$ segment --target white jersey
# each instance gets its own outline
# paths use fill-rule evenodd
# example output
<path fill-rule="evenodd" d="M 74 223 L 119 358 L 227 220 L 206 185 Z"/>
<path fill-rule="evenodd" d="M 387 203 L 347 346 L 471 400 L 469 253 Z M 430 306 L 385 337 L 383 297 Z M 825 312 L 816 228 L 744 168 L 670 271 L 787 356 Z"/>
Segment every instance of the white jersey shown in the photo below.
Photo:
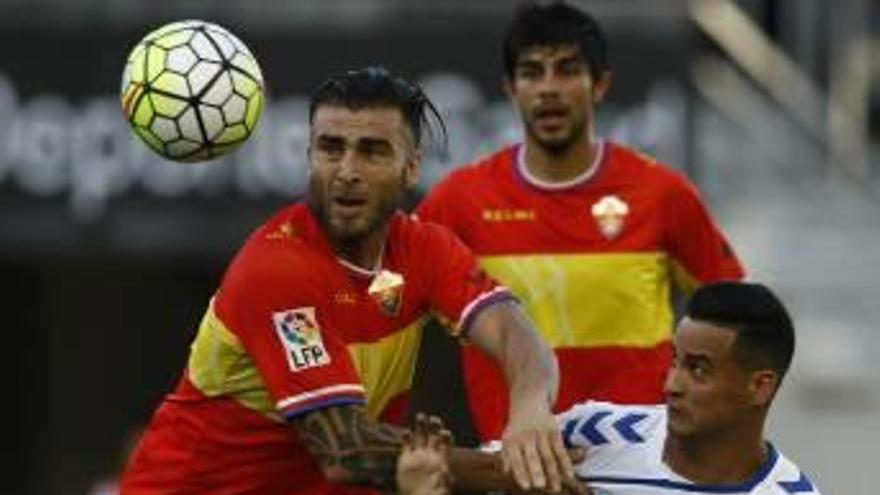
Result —
<path fill-rule="evenodd" d="M 602 402 L 585 402 L 558 416 L 566 445 L 586 447 L 587 458 L 575 467 L 578 478 L 587 483 L 596 495 L 710 495 L 725 494 L 748 495 L 819 495 L 819 491 L 799 468 L 770 445 L 770 456 L 750 481 L 734 485 L 702 485 L 696 484 L 672 472 L 662 461 L 662 452 L 666 434 L 666 407 L 662 405 L 654 406 L 625 406 Z"/>

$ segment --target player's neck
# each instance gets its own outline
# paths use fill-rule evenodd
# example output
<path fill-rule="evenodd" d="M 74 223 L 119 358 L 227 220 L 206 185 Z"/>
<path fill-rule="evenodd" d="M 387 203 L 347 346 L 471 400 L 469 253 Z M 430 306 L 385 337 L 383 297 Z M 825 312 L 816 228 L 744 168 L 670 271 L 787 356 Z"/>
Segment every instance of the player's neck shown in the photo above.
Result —
<path fill-rule="evenodd" d="M 673 472 L 698 484 L 726 485 L 743 483 L 753 478 L 767 459 L 769 452 L 769 448 L 758 431 L 758 435 L 751 435 L 740 432 L 727 432 L 722 435 L 696 439 L 686 439 L 672 435 L 668 435 L 664 444 L 663 461 Z"/>
<path fill-rule="evenodd" d="M 387 225 L 361 239 L 355 240 L 331 241 L 339 262 L 351 272 L 366 276 L 373 276 L 382 269 L 382 261 L 388 229 Z"/>
<path fill-rule="evenodd" d="M 585 134 L 582 139 L 578 140 L 565 150 L 551 151 L 540 145 L 533 138 L 527 138 L 524 145 L 524 152 L 522 157 L 525 169 L 528 174 L 539 181 L 549 183 L 563 183 L 571 181 L 588 174 L 598 165 L 596 158 L 600 151 L 600 144 L 591 138 L 590 134 Z"/>

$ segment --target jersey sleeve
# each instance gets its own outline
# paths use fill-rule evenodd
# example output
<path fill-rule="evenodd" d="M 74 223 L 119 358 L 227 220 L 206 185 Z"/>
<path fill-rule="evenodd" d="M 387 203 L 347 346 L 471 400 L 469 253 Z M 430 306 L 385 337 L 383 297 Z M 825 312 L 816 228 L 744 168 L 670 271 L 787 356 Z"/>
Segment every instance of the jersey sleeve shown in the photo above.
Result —
<path fill-rule="evenodd" d="M 230 268 L 216 296 L 215 305 L 220 319 L 242 343 L 257 369 L 279 413 L 287 419 L 294 419 L 314 410 L 332 406 L 365 403 L 365 390 L 341 336 L 334 331 L 332 315 L 326 301 L 327 291 L 319 268 L 286 250 L 269 247 L 239 257 Z"/>
<path fill-rule="evenodd" d="M 480 311 L 494 304 L 504 301 L 515 301 L 516 299 L 506 287 L 500 285 L 481 268 L 472 252 L 448 229 L 439 225 L 424 225 L 429 230 L 420 256 L 427 264 L 424 269 L 431 274 L 430 281 L 431 292 L 430 299 L 433 309 L 452 325 L 446 325 L 454 335 L 466 337 L 470 326 Z"/>
<path fill-rule="evenodd" d="M 576 405 L 564 412 L 556 415 L 563 441 L 567 448 L 583 448 L 587 451 L 584 460 L 575 466 L 576 474 L 582 479 L 587 479 L 602 473 L 622 473 L 632 469 L 644 469 L 645 464 L 644 459 L 639 459 L 643 452 L 652 452 L 658 441 L 662 442 L 662 435 L 656 434 L 665 428 L 664 405 L 641 406 L 633 405 L 621 405 L 599 401 L 588 401 Z"/>
<path fill-rule="evenodd" d="M 675 175 L 676 179 L 666 196 L 666 243 L 673 262 L 673 272 L 677 286 L 688 295 L 702 283 L 724 280 L 737 280 L 743 278 L 745 273 L 741 263 L 726 237 L 713 218 L 694 185 L 681 176 Z"/>

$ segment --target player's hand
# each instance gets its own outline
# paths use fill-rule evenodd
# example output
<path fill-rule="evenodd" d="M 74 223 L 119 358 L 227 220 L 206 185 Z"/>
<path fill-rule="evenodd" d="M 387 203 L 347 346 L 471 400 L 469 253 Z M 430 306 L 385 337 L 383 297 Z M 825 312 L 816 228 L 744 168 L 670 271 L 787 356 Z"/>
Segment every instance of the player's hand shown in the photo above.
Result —
<path fill-rule="evenodd" d="M 560 492 L 553 492 L 549 487 L 544 489 L 536 489 L 521 493 L 529 495 L 546 495 L 550 494 L 559 495 L 593 495 L 593 492 L 586 483 L 581 481 L 576 478 L 571 479 L 563 479 Z M 576 464 L 584 460 L 586 456 L 586 450 L 579 448 L 566 450 L 572 462 Z M 519 493 L 521 492 L 511 492 L 514 493 Z"/>
<path fill-rule="evenodd" d="M 452 477 L 448 462 L 448 457 L 452 442 L 452 437 L 449 431 L 444 429 L 442 422 L 439 418 L 432 416 L 430 418 L 418 413 L 413 431 L 405 435 L 401 452 L 397 465 L 397 484 L 400 495 L 448 495 L 452 482 Z"/>
<path fill-rule="evenodd" d="M 515 480 L 522 490 L 538 490 L 559 493 L 565 488 L 580 485 L 575 478 L 570 457 L 564 446 L 558 426 L 546 400 L 537 399 L 532 401 L 524 402 L 514 407 L 509 421 L 502 438 L 502 461 L 505 472 L 512 472 Z"/>

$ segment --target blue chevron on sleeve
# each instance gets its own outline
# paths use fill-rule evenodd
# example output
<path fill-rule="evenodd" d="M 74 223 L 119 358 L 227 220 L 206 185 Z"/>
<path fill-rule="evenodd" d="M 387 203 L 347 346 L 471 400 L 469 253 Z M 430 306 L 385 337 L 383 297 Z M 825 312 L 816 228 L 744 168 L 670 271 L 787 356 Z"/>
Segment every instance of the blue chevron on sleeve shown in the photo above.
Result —
<path fill-rule="evenodd" d="M 776 483 L 787 492 L 791 494 L 814 492 L 814 486 L 802 471 L 798 480 L 794 481 L 780 481 Z"/>
<path fill-rule="evenodd" d="M 597 411 L 582 424 L 578 430 L 591 444 L 596 445 L 604 444 L 610 441 L 600 432 L 596 428 L 599 422 L 612 413 L 609 411 Z"/>
<path fill-rule="evenodd" d="M 575 446 L 572 440 L 572 436 L 575 428 L 578 422 L 578 419 L 571 419 L 565 423 L 562 432 L 562 437 L 564 444 L 565 448 L 572 448 Z"/>
<path fill-rule="evenodd" d="M 637 413 L 631 413 L 622 417 L 613 423 L 614 429 L 626 440 L 631 443 L 642 443 L 645 441 L 643 437 L 636 432 L 633 428 L 635 425 L 647 417 L 647 414 Z"/>

